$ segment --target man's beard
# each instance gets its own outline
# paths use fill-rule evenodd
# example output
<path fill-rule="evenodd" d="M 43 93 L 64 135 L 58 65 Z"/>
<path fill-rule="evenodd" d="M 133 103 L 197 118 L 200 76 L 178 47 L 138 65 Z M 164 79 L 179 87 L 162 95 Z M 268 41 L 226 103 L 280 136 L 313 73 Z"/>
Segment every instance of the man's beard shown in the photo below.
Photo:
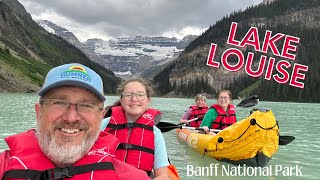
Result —
<path fill-rule="evenodd" d="M 49 157 L 49 158 L 56 166 L 60 167 L 64 167 L 73 164 L 77 161 L 81 159 L 92 147 L 97 139 L 99 135 L 99 130 L 97 130 L 97 132 L 93 134 L 88 134 L 85 139 L 80 143 L 82 144 L 71 146 L 67 146 L 59 145 L 56 141 L 56 139 L 54 135 L 50 133 L 45 133 L 43 129 L 41 129 L 38 125 L 37 135 L 39 143 L 39 145 L 44 154 Z M 74 139 L 74 137 L 68 137 L 63 140 L 66 142 L 72 142 Z M 64 124 L 63 121 L 62 124 Z"/>

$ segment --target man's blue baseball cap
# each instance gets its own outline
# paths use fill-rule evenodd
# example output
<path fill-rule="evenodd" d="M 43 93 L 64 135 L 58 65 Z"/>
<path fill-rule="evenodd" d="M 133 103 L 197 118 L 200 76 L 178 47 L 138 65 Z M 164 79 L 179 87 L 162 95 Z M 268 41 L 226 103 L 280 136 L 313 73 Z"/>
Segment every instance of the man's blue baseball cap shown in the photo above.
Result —
<path fill-rule="evenodd" d="M 71 63 L 73 64 L 66 64 L 59 66 L 56 67 L 50 70 L 47 75 L 44 83 L 43 86 L 38 93 L 39 96 L 43 96 L 49 91 L 57 87 L 66 86 L 74 86 L 84 88 L 95 94 L 103 103 L 106 99 L 104 95 L 102 78 L 94 71 L 88 67 L 85 66 L 81 64 L 75 63 Z"/>

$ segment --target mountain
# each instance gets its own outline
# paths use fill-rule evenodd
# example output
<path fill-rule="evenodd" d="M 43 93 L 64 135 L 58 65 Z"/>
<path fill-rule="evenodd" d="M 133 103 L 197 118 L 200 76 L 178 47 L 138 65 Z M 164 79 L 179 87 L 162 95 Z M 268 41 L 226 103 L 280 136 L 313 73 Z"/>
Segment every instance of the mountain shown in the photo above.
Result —
<path fill-rule="evenodd" d="M 231 89 L 235 98 L 238 96 L 247 96 L 251 94 L 258 94 L 261 100 L 278 101 L 315 102 L 320 102 L 319 89 L 320 91 L 320 73 L 319 75 L 320 63 L 317 57 L 320 57 L 320 0 L 265 0 L 264 3 L 254 7 L 250 7 L 243 11 L 234 12 L 224 17 L 208 28 L 204 33 L 189 44 L 177 59 L 171 62 L 162 69 L 153 79 L 153 83 L 157 91 L 160 95 L 183 96 L 193 97 L 196 93 L 205 92 L 213 95 L 219 90 L 224 88 Z M 262 76 L 254 78 L 250 76 L 242 69 L 235 72 L 231 72 L 222 68 L 214 68 L 206 66 L 211 43 L 215 43 L 219 48 L 214 59 L 219 62 L 224 51 L 235 46 L 226 45 L 232 21 L 238 23 L 237 36 L 244 37 L 251 27 L 258 27 L 260 43 L 261 45 L 266 31 L 278 32 L 301 38 L 296 53 L 297 57 L 295 61 L 289 60 L 291 66 L 288 70 L 289 77 L 292 73 L 294 63 L 297 63 L 308 66 L 308 70 L 305 74 L 304 87 L 303 89 L 295 87 L 289 85 L 289 82 L 283 83 L 277 83 L 274 79 L 267 80 Z M 254 68 L 260 60 L 255 57 L 260 57 L 261 53 L 255 52 L 252 47 L 240 49 L 245 56 L 250 52 L 254 52 Z M 267 57 L 274 57 L 276 61 L 280 61 L 278 57 L 268 53 Z M 282 48 L 283 42 L 276 45 Z"/>
<path fill-rule="evenodd" d="M 164 61 L 171 60 L 177 57 L 182 50 L 177 49 L 176 46 L 178 43 L 176 38 L 156 37 L 151 37 L 137 36 L 133 38 L 122 38 L 112 39 L 108 41 L 99 40 L 93 39 L 89 39 L 85 44 L 95 48 L 94 49 L 95 53 L 104 59 L 104 61 L 100 63 L 114 71 L 116 75 L 123 77 L 135 75 L 135 74 L 148 69 L 152 66 L 162 63 Z"/>
<path fill-rule="evenodd" d="M 29 19 L 32 19 L 31 15 L 26 11 L 24 7 L 19 1 L 15 0 L 1 0 L 4 4 L 11 8 L 15 13 L 22 17 L 25 17 Z"/>
<path fill-rule="evenodd" d="M 186 36 L 180 41 L 176 38 L 139 36 L 126 38 L 119 38 L 111 39 L 107 41 L 95 38 L 89 39 L 83 43 L 80 42 L 73 33 L 62 27 L 46 20 L 39 20 L 38 22 L 40 26 L 44 27 L 47 31 L 63 38 L 80 49 L 83 52 L 93 61 L 98 63 L 111 70 L 118 76 L 123 78 L 127 78 L 138 74 L 150 78 L 150 69 L 157 69 L 162 65 L 176 59 L 180 53 L 188 44 L 194 40 L 197 36 L 191 35 Z"/>
<path fill-rule="evenodd" d="M 36 22 L 42 27 L 49 32 L 58 36 L 62 37 L 70 43 L 74 45 L 79 48 L 80 47 L 81 49 L 83 45 L 77 38 L 74 34 L 66 29 L 59 26 L 55 24 L 50 21 L 44 20 L 37 20 Z"/>
<path fill-rule="evenodd" d="M 115 76 L 113 72 L 98 64 L 92 61 L 83 53 L 77 48 L 60 37 L 50 33 L 41 27 L 32 19 L 30 15 L 18 1 L 14 0 L 2 0 L 0 3 L 0 65 L 0 92 L 37 92 L 43 83 L 45 75 L 52 67 L 67 63 L 77 62 L 90 67 L 101 75 L 106 85 L 105 88 L 105 92 L 110 93 L 115 93 L 117 84 L 121 81 L 119 78 Z"/>
<path fill-rule="evenodd" d="M 178 42 L 177 46 L 176 44 L 177 49 L 182 49 L 182 50 L 186 48 L 184 47 L 186 47 L 193 41 L 198 37 L 195 35 L 188 35 L 186 36 L 182 39 L 182 40 Z"/>

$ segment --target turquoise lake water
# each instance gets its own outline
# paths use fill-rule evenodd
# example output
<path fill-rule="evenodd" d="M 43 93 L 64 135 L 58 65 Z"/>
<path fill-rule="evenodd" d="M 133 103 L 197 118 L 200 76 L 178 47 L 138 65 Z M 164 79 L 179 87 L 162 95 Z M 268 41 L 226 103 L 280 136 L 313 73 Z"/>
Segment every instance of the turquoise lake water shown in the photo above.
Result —
<path fill-rule="evenodd" d="M 320 151 L 320 125 L 319 120 L 320 104 L 301 103 L 265 102 L 261 101 L 253 108 L 267 108 L 271 109 L 279 123 L 281 135 L 286 135 L 295 136 L 296 138 L 293 142 L 285 146 L 279 146 L 278 152 L 272 158 L 266 167 L 265 172 L 261 174 L 249 175 L 253 169 L 247 168 L 248 169 L 241 168 L 225 163 L 220 162 L 212 158 L 205 157 L 188 148 L 182 141 L 178 140 L 174 130 L 164 134 L 167 147 L 168 155 L 171 161 L 178 169 L 182 179 L 195 179 L 199 180 L 212 179 L 228 179 L 232 180 L 259 179 L 271 180 L 294 179 L 309 180 L 316 179 L 320 179 L 320 159 L 319 155 Z M 38 100 L 38 96 L 34 94 L 22 94 L 0 93 L 0 151 L 8 149 L 3 139 L 7 136 L 23 131 L 36 126 L 34 107 L 34 103 Z M 179 119 L 188 107 L 195 100 L 184 98 L 153 98 L 151 107 L 159 109 L 163 112 L 163 121 L 167 122 L 178 123 Z M 216 168 L 216 173 L 212 168 L 211 175 L 208 171 L 201 174 L 191 174 L 190 167 L 201 169 L 210 169 L 210 165 Z M 238 117 L 243 118 L 247 116 L 252 108 L 237 108 Z M 106 105 L 112 104 L 118 97 L 112 96 L 107 96 Z M 228 168 L 237 170 L 241 173 L 227 175 L 224 170 Z M 216 100 L 208 100 L 208 105 L 211 105 Z M 234 105 L 240 101 L 235 100 Z M 250 173 L 243 176 L 244 172 Z M 270 173 L 266 173 L 267 169 Z"/>

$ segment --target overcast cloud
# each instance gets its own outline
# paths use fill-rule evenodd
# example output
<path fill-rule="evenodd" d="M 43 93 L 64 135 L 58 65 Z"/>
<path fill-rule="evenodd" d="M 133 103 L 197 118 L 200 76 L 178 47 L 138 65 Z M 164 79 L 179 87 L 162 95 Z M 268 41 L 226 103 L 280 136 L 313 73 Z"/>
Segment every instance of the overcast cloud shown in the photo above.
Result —
<path fill-rule="evenodd" d="M 106 39 L 118 37 L 125 37 L 141 35 L 148 36 L 174 36 L 180 38 L 188 34 L 192 34 L 199 35 L 224 16 L 234 11 L 240 10 L 252 5 L 257 5 L 264 0 L 18 0 L 35 19 L 42 19 L 49 20 L 69 30 L 75 34 L 81 42 L 91 38 L 99 38 Z"/>

